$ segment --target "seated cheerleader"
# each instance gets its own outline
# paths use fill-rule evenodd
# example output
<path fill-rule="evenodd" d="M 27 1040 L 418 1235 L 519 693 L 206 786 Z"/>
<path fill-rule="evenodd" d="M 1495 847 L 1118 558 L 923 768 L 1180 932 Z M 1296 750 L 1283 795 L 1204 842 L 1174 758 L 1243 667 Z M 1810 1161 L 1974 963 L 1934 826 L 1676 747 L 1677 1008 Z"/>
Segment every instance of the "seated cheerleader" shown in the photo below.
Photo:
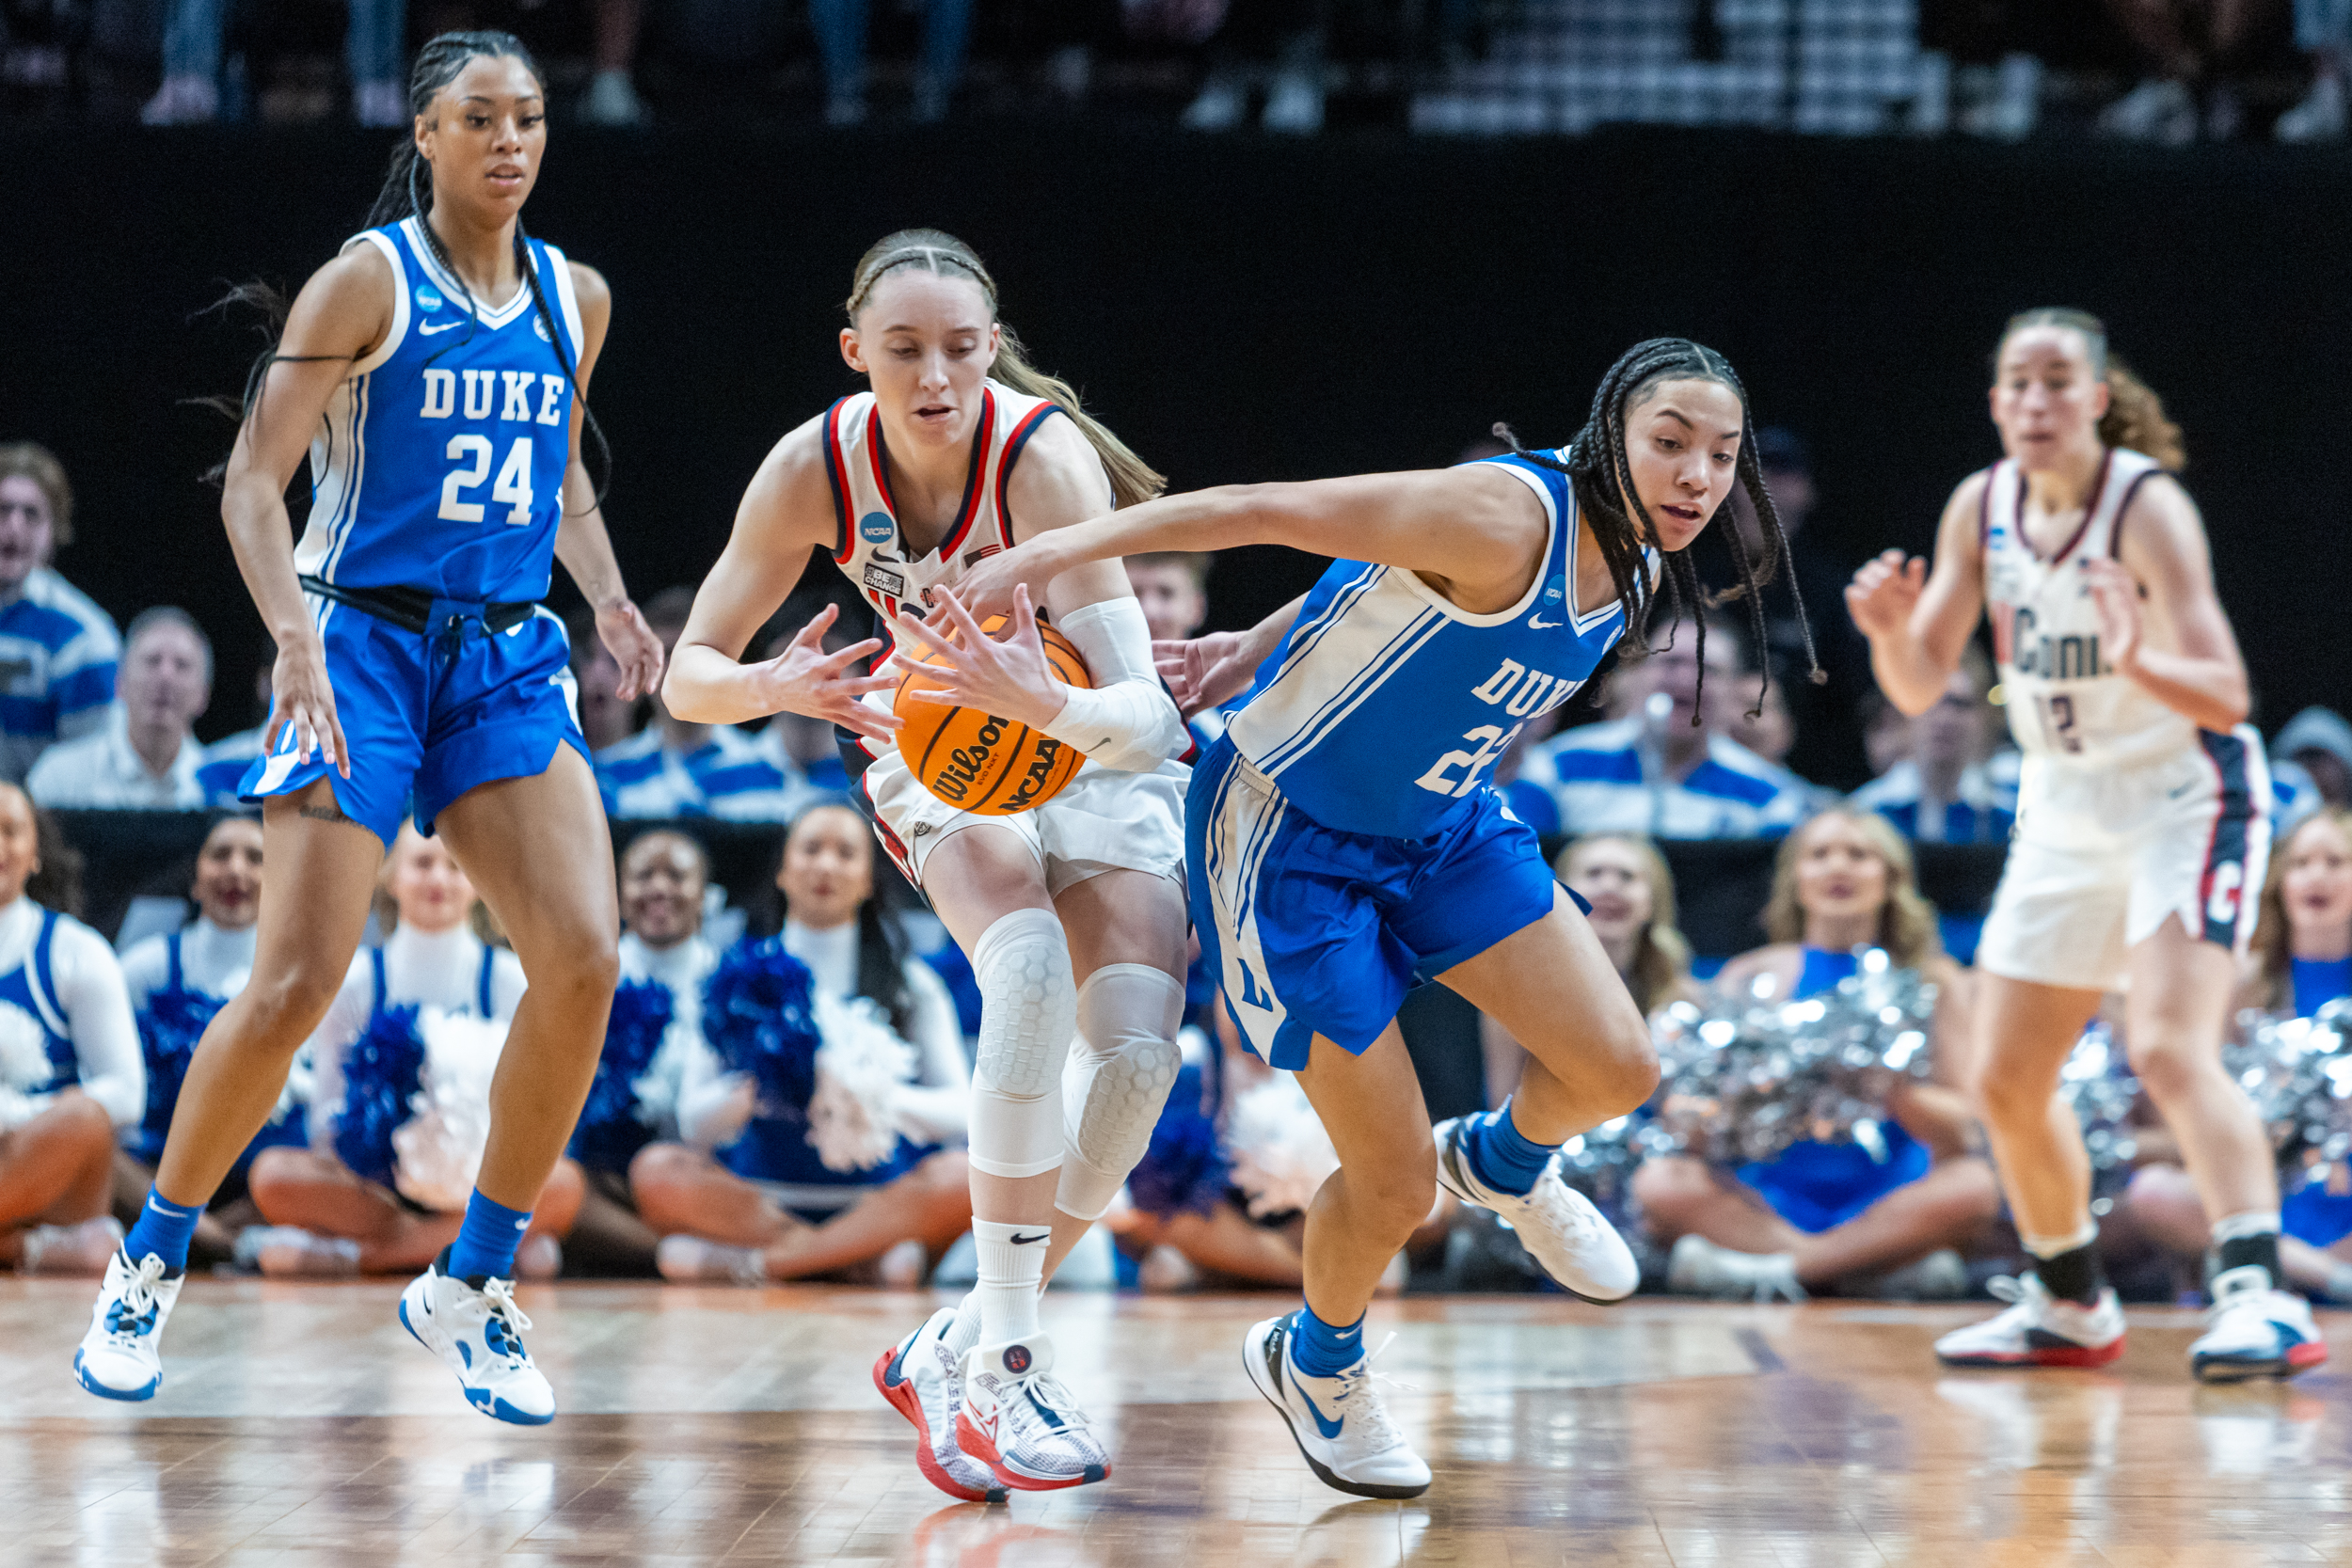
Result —
<path fill-rule="evenodd" d="M 2321 807 L 2296 827 L 2271 859 L 2238 1007 L 2309 1019 L 2330 1001 L 2352 995 L 2352 809 Z M 2352 1169 L 2336 1161 L 2296 1174 L 2282 1172 L 2280 1262 L 2296 1289 L 2352 1304 Z M 2183 1260 L 2202 1259 L 2213 1235 L 2192 1180 L 2175 1164 L 2149 1164 L 2136 1173 L 2126 1197 L 2132 1215 L 2153 1241 Z"/>
<path fill-rule="evenodd" d="M 913 1285 L 971 1222 L 966 1157 L 936 1148 L 966 1132 L 969 1072 L 954 1006 L 939 978 L 909 954 L 875 895 L 873 837 L 863 817 L 844 804 L 809 807 L 787 830 L 776 882 L 785 917 L 777 937 L 740 944 L 723 958 L 706 988 L 702 1022 L 705 1046 L 689 1059 L 678 1106 L 684 1143 L 650 1146 L 631 1163 L 630 1180 L 645 1223 L 664 1234 L 659 1262 L 667 1278 L 748 1283 L 878 1271 L 874 1266 L 898 1248 L 885 1282 Z"/>
<path fill-rule="evenodd" d="M 1587 921 L 1645 1018 L 1674 1000 L 1697 998 L 1702 993 L 1690 975 L 1690 946 L 1678 930 L 1672 872 L 1649 839 L 1631 834 L 1598 833 L 1582 836 L 1565 847 L 1554 863 L 1555 877 L 1589 907 Z M 1526 1058 L 1525 1050 L 1490 1018 L 1480 1015 L 1487 1104 L 1498 1108 L 1517 1085 Z"/>
<path fill-rule="evenodd" d="M 123 1234 L 109 1212 L 117 1129 L 135 1124 L 144 1107 L 144 1076 L 135 1027 L 117 960 L 102 937 L 70 916 L 43 907 L 26 895 L 26 880 L 41 869 L 44 835 L 30 799 L 15 784 L 0 784 L 0 1264 L 33 1272 L 99 1276 Z"/>
<path fill-rule="evenodd" d="M 660 1235 L 643 1221 L 628 1174 L 631 1162 L 649 1145 L 678 1137 L 677 1105 L 687 1060 L 700 1046 L 699 1015 L 703 987 L 720 955 L 702 930 L 709 868 L 703 847 L 683 833 L 659 829 L 632 839 L 620 861 L 619 889 L 624 932 L 619 946 L 621 971 L 595 1080 L 569 1146 L 569 1158 L 580 1167 L 584 1190 L 580 1212 L 564 1243 L 568 1269 L 575 1274 L 653 1275 Z"/>
<path fill-rule="evenodd" d="M 309 1148 L 271 1148 L 256 1157 L 249 1174 L 250 1194 L 268 1224 L 240 1237 L 240 1257 L 269 1275 L 418 1273 L 457 1238 L 487 1130 L 489 1084 L 503 1037 L 527 983 L 515 954 L 485 942 L 469 927 L 478 901 L 472 883 L 438 837 L 424 837 L 409 823 L 403 826 L 385 863 L 381 889 L 396 923 L 382 947 L 361 949 L 310 1045 L 314 1070 Z M 516 1258 L 517 1277 L 547 1279 L 561 1269 L 560 1244 L 580 1203 L 578 1167 L 560 1162 L 540 1196 Z"/>
<path fill-rule="evenodd" d="M 1635 1174 L 1633 1195 L 1656 1241 L 1672 1243 L 1671 1287 L 1686 1293 L 1797 1300 L 1843 1279 L 1889 1274 L 1972 1243 L 1998 1215 L 2000 1198 L 1989 1163 L 1968 1150 L 1972 1121 L 1955 1083 L 1964 1064 L 1953 1059 L 1963 1039 L 1964 977 L 1940 951 L 1934 911 L 1915 891 L 1913 859 L 1899 835 L 1876 815 L 1837 806 L 1810 819 L 1783 844 L 1764 923 L 1774 942 L 1733 960 L 1718 979 L 1724 996 L 1800 1000 L 1831 990 L 1858 968 L 1854 948 L 1875 945 L 1898 967 L 1920 971 L 1940 989 L 1931 1036 L 1935 1083 L 1900 1079 L 1888 1100 L 1881 1149 L 1855 1143 L 1801 1142 L 1777 1158 L 1724 1172 L 1686 1155 L 1652 1159 Z M 1906 1281 L 1911 1294 L 1960 1294 L 1966 1281 L 1958 1257 L 1947 1256 Z"/>
<path fill-rule="evenodd" d="M 191 894 L 199 917 L 181 930 L 144 938 L 122 955 L 121 967 L 142 1045 L 146 1075 L 146 1114 L 115 1159 L 114 1211 L 126 1223 L 135 1218 L 148 1195 L 195 1045 L 215 1014 L 246 985 L 253 963 L 262 873 L 262 831 L 258 818 L 230 816 L 213 824 L 197 856 Z M 234 1235 L 261 1218 L 246 1188 L 250 1164 L 263 1148 L 307 1144 L 308 1063 L 297 1060 L 274 1117 L 235 1164 L 214 1201 L 198 1220 L 191 1256 L 199 1262 L 223 1262 L 231 1256 Z"/>

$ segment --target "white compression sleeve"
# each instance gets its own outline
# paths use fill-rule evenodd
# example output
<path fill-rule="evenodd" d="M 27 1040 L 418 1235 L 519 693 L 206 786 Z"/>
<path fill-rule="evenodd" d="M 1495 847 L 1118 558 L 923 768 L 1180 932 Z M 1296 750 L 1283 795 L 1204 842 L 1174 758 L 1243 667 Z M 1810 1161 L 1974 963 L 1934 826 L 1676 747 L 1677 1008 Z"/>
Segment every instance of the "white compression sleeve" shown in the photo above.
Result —
<path fill-rule="evenodd" d="M 1001 917 L 985 930 L 972 957 L 983 1006 L 973 1083 L 968 1161 L 975 1170 L 1017 1180 L 1053 1170 L 1063 1161 L 1062 1071 L 1076 1020 L 1076 992 L 1067 940 L 1057 918 L 1046 911 L 1025 908 Z"/>
<path fill-rule="evenodd" d="M 1145 1151 L 1183 1058 L 1175 1037 L 1183 1017 L 1185 991 L 1179 981 L 1151 964 L 1121 963 L 1104 966 L 1091 974 L 1077 997 L 1078 1041 L 1064 1070 L 1063 1100 L 1068 1139 L 1055 1202 L 1059 1211 L 1079 1219 L 1100 1219 Z"/>
<path fill-rule="evenodd" d="M 1150 771 L 1167 759 L 1184 754 L 1190 738 L 1180 713 L 1162 685 L 1152 661 L 1148 626 L 1140 607 L 1131 596 L 1122 595 L 1079 608 L 1057 622 L 1057 627 L 1083 656 L 1094 683 L 1093 689 L 1069 688 L 1063 711 L 1043 728 L 1046 734 L 1073 747 L 1103 767 L 1128 771 Z"/>

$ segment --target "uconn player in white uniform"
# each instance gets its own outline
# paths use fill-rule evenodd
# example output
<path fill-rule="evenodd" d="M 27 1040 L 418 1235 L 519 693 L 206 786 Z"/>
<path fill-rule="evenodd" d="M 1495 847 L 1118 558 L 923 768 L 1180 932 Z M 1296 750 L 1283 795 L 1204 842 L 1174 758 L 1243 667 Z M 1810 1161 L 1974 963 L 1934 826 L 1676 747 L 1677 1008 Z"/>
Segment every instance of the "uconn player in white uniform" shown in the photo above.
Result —
<path fill-rule="evenodd" d="M 1957 487 L 1941 521 L 1932 566 L 1891 550 L 1858 572 L 1847 598 L 1889 699 L 1914 714 L 1937 702 L 1982 612 L 1990 615 L 2012 732 L 2026 755 L 2014 842 L 1977 958 L 1984 975 L 1978 1088 L 2001 1179 L 2035 1269 L 2014 1286 L 2010 1309 L 1937 1342 L 1945 1362 L 1971 1366 L 2097 1366 L 2122 1354 L 2125 1322 L 2099 1270 L 2086 1150 L 2058 1086 L 2059 1069 L 2106 989 L 2128 988 L 2126 1035 L 2134 1069 L 2176 1135 L 2214 1227 L 2213 1311 L 2190 1352 L 2193 1370 L 2207 1381 L 2291 1375 L 2326 1359 L 2306 1303 L 2279 1289 L 2279 1194 L 2270 1146 L 2248 1099 L 2220 1065 L 2220 1047 L 2237 964 L 2252 931 L 2269 844 L 2269 791 L 2260 737 L 2243 723 L 2249 698 L 2240 653 L 2213 585 L 2202 519 L 2167 463 L 2177 463 L 2177 437 L 2152 392 L 2109 359 L 2103 325 L 2079 311 L 2041 309 L 2012 319 L 1999 347 L 1991 409 L 2008 456 Z"/>
<path fill-rule="evenodd" d="M 1025 600 L 1005 644 L 984 639 L 949 592 L 977 560 L 1157 492 L 1162 481 L 1078 407 L 1074 393 L 1026 366 L 997 317 L 994 284 L 969 247 L 936 230 L 906 230 L 874 245 L 856 268 L 840 350 L 871 385 L 784 437 L 746 491 L 729 545 L 701 589 L 664 691 L 672 712 L 703 722 L 738 722 L 787 710 L 833 720 L 844 729 L 877 834 L 971 958 L 984 1002 L 968 1142 L 980 1283 L 961 1307 L 943 1310 L 880 1358 L 876 1385 L 915 1426 L 924 1475 L 959 1498 L 1073 1486 L 1106 1477 L 1110 1459 L 1053 1369 L 1052 1341 L 1038 1329 L 1038 1293 L 1053 1266 L 1109 1205 L 1144 1149 L 1178 1066 L 1185 950 L 1181 808 L 1189 736 L 1153 670 L 1147 625 L 1116 562 L 1063 579 L 1049 600 L 1057 626 L 1086 657 L 1096 689 L 1073 692 L 1050 677 Z M 900 641 L 911 636 L 946 651 L 945 698 L 1030 725 L 1078 748 L 1090 759 L 1060 796 L 1020 816 L 980 817 L 946 805 L 913 777 L 892 741 L 895 671 L 858 677 L 854 661 L 882 646 L 870 640 L 827 658 L 818 643 L 830 608 L 773 660 L 739 664 L 745 643 L 791 592 L 814 546 L 827 549 Z"/>
<path fill-rule="evenodd" d="M 533 1425 L 552 1418 L 554 1394 L 523 1348 L 510 1283 L 516 1244 L 565 1144 L 594 1075 L 617 971 L 617 896 L 599 795 L 564 693 L 567 650 L 560 622 L 536 607 L 559 556 L 591 604 L 628 690 L 659 679 L 660 647 L 625 594 L 580 451 L 585 389 L 610 312 L 599 276 L 523 234 L 518 221 L 546 144 L 543 78 L 509 35 L 443 34 L 421 50 L 412 76 L 413 140 L 402 144 L 369 228 L 304 285 L 278 345 L 263 359 L 226 474 L 223 514 L 246 582 L 278 647 L 272 743 L 242 785 L 262 805 L 269 865 L 250 983 L 216 1015 L 194 1054 L 147 1205 L 114 1261 L 75 1363 L 84 1386 L 108 1399 L 151 1399 L 162 1382 L 156 1341 L 178 1292 L 196 1217 L 274 1108 L 293 1056 L 334 999 L 362 933 L 382 859 L 411 805 L 420 829 L 442 834 L 510 935 L 530 982 L 504 1045 L 486 1149 L 457 1242 L 402 1293 L 400 1321 L 455 1371 L 469 1402 L 495 1418 Z M 283 492 L 307 447 L 312 461 L 314 504 L 299 548 L 291 548 Z"/>
<path fill-rule="evenodd" d="M 1721 356 L 1682 340 L 1654 340 L 1631 350 L 1603 379 L 1586 427 L 1562 453 L 1523 453 L 1443 470 L 1212 490 L 1152 502 L 1034 540 L 977 569 L 968 595 L 984 610 L 1087 563 L 1136 553 L 1277 543 L 1338 558 L 1302 604 L 1259 628 L 1265 651 L 1252 692 L 1196 768 L 1186 813 L 1194 924 L 1245 1038 L 1271 1065 L 1295 1070 L 1342 1158 L 1308 1212 L 1304 1308 L 1249 1331 L 1244 1364 L 1327 1484 L 1375 1498 L 1416 1496 L 1430 1485 L 1430 1470 L 1383 1409 L 1361 1338 L 1362 1318 L 1384 1268 L 1431 1209 L 1435 1184 L 1505 1216 L 1554 1279 L 1587 1300 L 1614 1301 L 1634 1290 L 1639 1271 L 1628 1247 L 1593 1207 L 1561 1181 L 1552 1159 L 1563 1141 L 1644 1102 L 1659 1078 L 1648 1030 L 1598 941 L 1489 781 L 1521 725 L 1568 698 L 1648 604 L 1661 568 L 1684 603 L 1697 596 L 1685 550 L 1742 481 L 1779 551 L 1777 520 L 1749 447 L 1743 392 Z M 1415 978 L 1438 978 L 1496 1019 L 1534 1058 L 1501 1111 L 1431 1126 L 1394 1015 Z"/>

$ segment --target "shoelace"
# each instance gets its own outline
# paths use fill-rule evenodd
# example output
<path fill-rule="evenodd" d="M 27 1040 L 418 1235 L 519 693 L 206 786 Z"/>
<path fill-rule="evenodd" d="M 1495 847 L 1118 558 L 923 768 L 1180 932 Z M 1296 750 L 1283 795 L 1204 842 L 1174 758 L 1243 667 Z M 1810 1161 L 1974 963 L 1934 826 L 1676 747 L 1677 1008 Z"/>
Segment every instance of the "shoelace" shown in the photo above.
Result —
<path fill-rule="evenodd" d="M 1336 1375 L 1340 1392 L 1333 1396 L 1334 1408 L 1345 1406 L 1343 1418 L 1354 1418 L 1364 1423 L 1359 1429 L 1384 1448 L 1405 1443 L 1404 1433 L 1390 1416 L 1378 1395 L 1376 1385 L 1384 1383 L 1406 1392 L 1418 1392 L 1416 1386 L 1373 1370 L 1373 1362 L 1393 1343 L 1397 1336 L 1392 1331 L 1378 1346 L 1355 1366 Z M 1371 1396 L 1360 1405 L 1352 1402 L 1359 1393 Z"/>
<path fill-rule="evenodd" d="M 1051 1374 L 1035 1374 L 1018 1384 L 1024 1397 L 1002 1400 L 1000 1403 L 1010 1411 L 1014 1427 L 1027 1436 L 1047 1425 L 1030 1402 L 1031 1398 L 1051 1410 L 1061 1424 L 1057 1430 L 1066 1434 L 1092 1436 L 1090 1418 L 1077 1405 L 1073 1394 Z"/>
<path fill-rule="evenodd" d="M 108 1314 L 110 1337 L 120 1345 L 135 1345 L 150 1330 L 141 1323 L 151 1323 L 159 1304 L 158 1288 L 167 1267 L 160 1256 L 151 1253 L 141 1259 L 136 1273 L 127 1281 L 119 1304 Z"/>
<path fill-rule="evenodd" d="M 514 1284 L 510 1279 L 493 1278 L 486 1282 L 481 1293 L 489 1307 L 489 1315 L 503 1323 L 508 1343 L 512 1348 L 504 1354 L 511 1364 L 520 1365 L 528 1361 L 528 1354 L 521 1344 L 520 1332 L 532 1327 L 532 1321 L 513 1298 Z"/>

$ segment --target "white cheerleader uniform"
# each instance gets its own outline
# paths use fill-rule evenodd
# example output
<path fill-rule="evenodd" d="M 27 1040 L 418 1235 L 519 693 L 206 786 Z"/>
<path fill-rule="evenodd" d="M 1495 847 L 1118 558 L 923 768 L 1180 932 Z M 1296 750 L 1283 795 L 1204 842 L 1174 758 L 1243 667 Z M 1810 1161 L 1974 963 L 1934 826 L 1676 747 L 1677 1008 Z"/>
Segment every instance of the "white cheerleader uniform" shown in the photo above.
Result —
<path fill-rule="evenodd" d="M 879 839 L 904 874 L 918 887 L 927 855 L 948 836 L 968 827 L 993 823 L 1020 835 L 1040 863 L 1052 895 L 1111 869 L 1134 869 L 1184 881 L 1182 802 L 1191 771 L 1183 761 L 1163 762 L 1152 773 L 1116 771 L 1088 761 L 1064 790 L 1039 807 L 1009 816 L 979 816 L 948 804 L 915 779 L 893 743 L 850 738 L 844 733 L 848 759 L 869 810 Z M 1014 544 L 1006 488 L 1015 465 L 1037 427 L 1062 410 L 1051 401 L 1025 396 L 992 380 L 984 385 L 964 500 L 939 547 L 918 557 L 904 544 L 889 490 L 882 422 L 870 391 L 841 399 L 824 416 L 824 439 L 837 526 L 834 562 L 882 617 L 878 635 L 893 641 L 891 624 L 903 606 L 921 615 L 937 588 L 954 586 L 970 565 Z M 890 693 L 874 693 L 865 700 L 888 712 Z"/>
<path fill-rule="evenodd" d="M 2079 529 L 2064 547 L 2045 558 L 2026 539 L 2023 523 L 2026 486 L 2015 464 L 2005 460 L 1989 470 L 1979 516 L 1984 581 L 2010 730 L 2025 754 L 2014 839 L 1976 960 L 1986 972 L 2019 980 L 2079 990 L 2112 990 L 2124 984 L 2129 951 L 2177 915 L 2189 934 L 2243 954 L 2252 933 L 2270 843 L 2270 786 L 2260 736 L 2247 725 L 2224 734 L 2201 729 L 2106 662 L 2087 570 L 2094 560 L 2118 556 L 2123 516 L 2140 485 L 2163 469 L 2141 453 L 2117 448 L 2103 461 Z"/>

